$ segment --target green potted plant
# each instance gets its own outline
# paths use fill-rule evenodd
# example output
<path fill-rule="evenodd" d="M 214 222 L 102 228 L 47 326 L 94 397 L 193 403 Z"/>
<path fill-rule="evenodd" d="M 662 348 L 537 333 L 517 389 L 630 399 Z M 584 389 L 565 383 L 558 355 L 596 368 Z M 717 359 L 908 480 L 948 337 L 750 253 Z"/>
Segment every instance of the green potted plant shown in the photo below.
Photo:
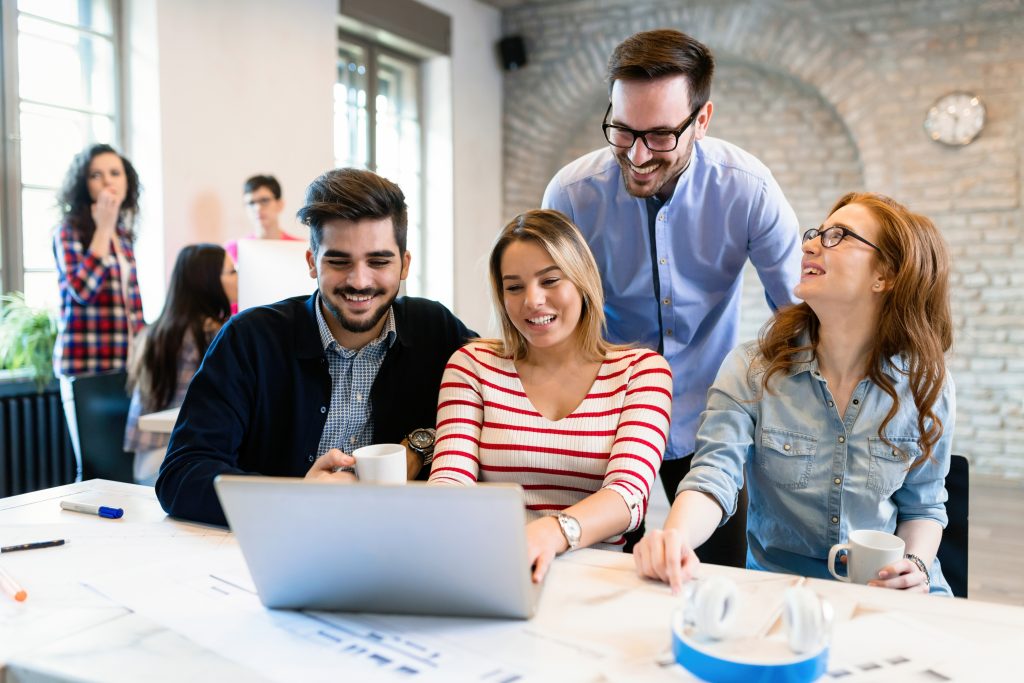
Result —
<path fill-rule="evenodd" d="M 57 328 L 55 318 L 49 310 L 30 307 L 26 304 L 23 294 L 16 292 L 8 295 L 0 295 L 0 370 L 13 370 L 24 369 L 27 377 L 34 380 L 40 393 L 53 378 L 52 363 L 53 348 L 56 340 Z"/>

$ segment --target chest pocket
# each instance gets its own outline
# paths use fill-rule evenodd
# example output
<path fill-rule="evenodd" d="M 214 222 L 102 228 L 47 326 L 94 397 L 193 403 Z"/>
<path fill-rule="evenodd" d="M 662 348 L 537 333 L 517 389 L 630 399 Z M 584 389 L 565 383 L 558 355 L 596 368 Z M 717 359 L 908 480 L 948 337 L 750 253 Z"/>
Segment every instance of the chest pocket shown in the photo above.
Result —
<path fill-rule="evenodd" d="M 867 485 L 870 490 L 886 498 L 890 496 L 902 486 L 911 465 L 923 454 L 915 437 L 890 437 L 890 440 L 900 451 L 885 443 L 881 437 L 869 437 L 869 448 L 870 458 Z"/>
<path fill-rule="evenodd" d="M 766 427 L 762 428 L 761 441 L 756 460 L 761 474 L 777 486 L 789 489 L 803 488 L 807 487 L 817 448 L 817 437 L 802 434 L 787 430 Z"/>

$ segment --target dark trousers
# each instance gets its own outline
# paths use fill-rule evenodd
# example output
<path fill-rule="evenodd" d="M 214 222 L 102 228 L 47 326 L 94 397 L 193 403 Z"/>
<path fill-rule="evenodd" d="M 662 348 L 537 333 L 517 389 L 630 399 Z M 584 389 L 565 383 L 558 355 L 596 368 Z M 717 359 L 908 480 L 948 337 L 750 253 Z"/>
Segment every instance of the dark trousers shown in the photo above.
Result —
<path fill-rule="evenodd" d="M 705 543 L 695 551 L 701 562 L 734 567 L 745 567 L 746 553 L 746 527 L 747 493 L 745 487 L 740 490 L 735 514 L 723 526 L 719 527 Z M 674 503 L 677 487 L 689 471 L 692 460 L 692 454 L 682 458 L 663 461 L 659 473 L 664 488 L 670 504 Z M 631 553 L 633 547 L 645 534 L 645 523 L 641 523 L 640 527 L 633 532 L 626 534 L 626 551 Z"/>

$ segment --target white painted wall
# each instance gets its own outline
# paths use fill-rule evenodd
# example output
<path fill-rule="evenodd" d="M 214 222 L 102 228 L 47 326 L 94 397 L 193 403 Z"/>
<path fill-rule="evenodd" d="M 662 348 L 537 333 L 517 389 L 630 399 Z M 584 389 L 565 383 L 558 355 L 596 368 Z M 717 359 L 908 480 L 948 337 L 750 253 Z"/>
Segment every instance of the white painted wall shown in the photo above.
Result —
<path fill-rule="evenodd" d="M 282 182 L 287 214 L 294 216 L 308 182 L 333 165 L 332 91 L 335 80 L 336 0 L 128 0 L 130 61 L 141 59 L 136 74 L 157 82 L 131 85 L 133 114 L 128 147 L 142 155 L 141 178 L 147 189 L 140 256 L 147 317 L 153 319 L 162 307 L 165 282 L 179 248 L 198 241 L 222 242 L 250 231 L 242 205 L 241 186 L 247 176 L 268 171 Z M 454 305 L 456 313 L 478 332 L 486 332 L 490 315 L 484 263 L 494 235 L 501 225 L 501 136 L 502 72 L 493 48 L 500 35 L 500 12 L 472 0 L 420 0 L 453 18 L 453 45 L 451 64 L 453 145 L 452 214 L 454 241 Z M 161 263 L 164 271 L 158 274 L 144 265 Z M 306 229 L 292 223 L 292 232 L 305 237 Z"/>

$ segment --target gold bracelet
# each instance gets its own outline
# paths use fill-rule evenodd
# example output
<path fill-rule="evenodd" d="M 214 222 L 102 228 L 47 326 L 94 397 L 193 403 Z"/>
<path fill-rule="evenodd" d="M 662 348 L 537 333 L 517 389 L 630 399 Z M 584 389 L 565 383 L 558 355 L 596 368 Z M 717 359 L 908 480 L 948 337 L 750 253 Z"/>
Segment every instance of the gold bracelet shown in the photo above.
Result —
<path fill-rule="evenodd" d="M 904 557 L 912 561 L 926 577 L 926 585 L 930 586 L 930 574 L 922 559 L 916 555 L 907 552 Z"/>

